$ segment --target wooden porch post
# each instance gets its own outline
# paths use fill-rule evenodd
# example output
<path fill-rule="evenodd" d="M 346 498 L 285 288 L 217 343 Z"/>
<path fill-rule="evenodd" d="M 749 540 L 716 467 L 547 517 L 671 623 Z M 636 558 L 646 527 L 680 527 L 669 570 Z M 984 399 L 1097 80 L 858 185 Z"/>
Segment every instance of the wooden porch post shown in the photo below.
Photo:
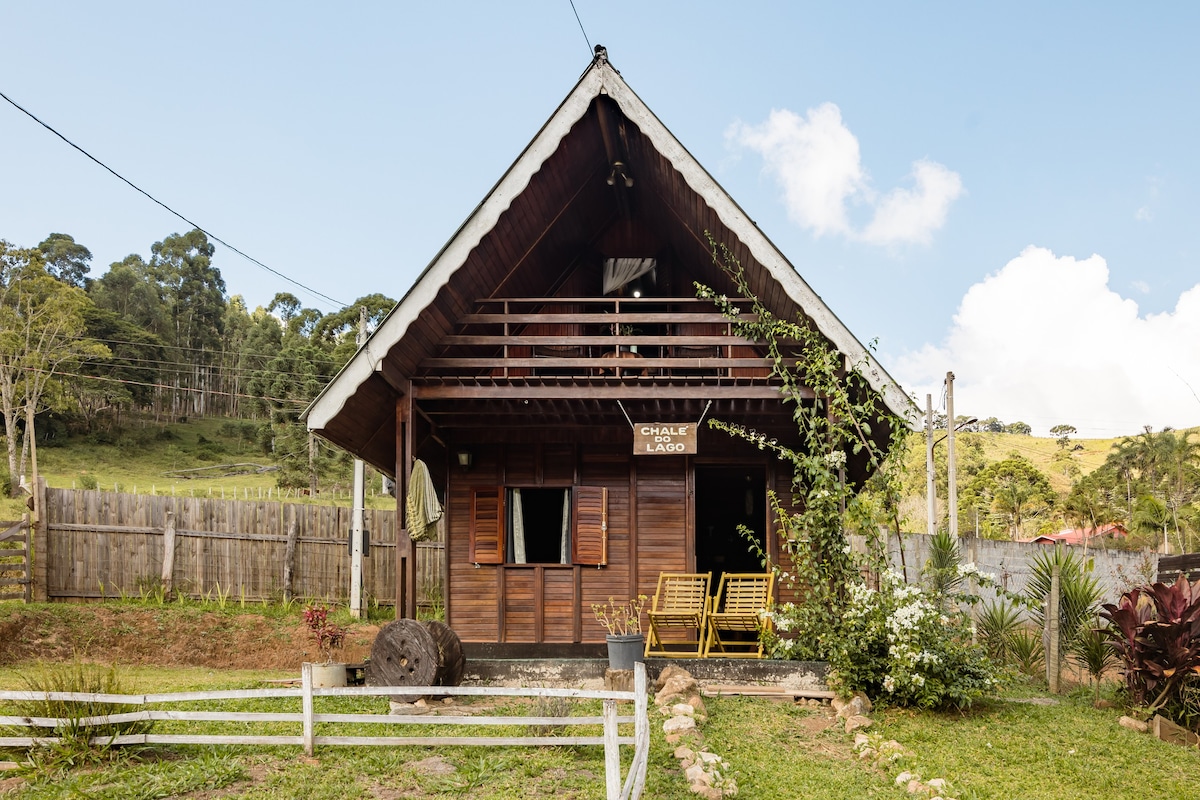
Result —
<path fill-rule="evenodd" d="M 416 548 L 406 527 L 405 512 L 411 466 L 414 458 L 413 415 L 413 395 L 410 391 L 398 399 L 396 407 L 396 493 L 398 522 L 397 526 L 396 603 L 396 618 L 406 618 L 415 619 L 417 610 L 416 593 L 417 572 L 416 567 Z"/>
<path fill-rule="evenodd" d="M 406 431 L 408 418 L 408 396 L 403 396 L 396 401 L 396 446 L 395 462 L 397 521 L 395 596 L 395 615 L 397 619 L 407 618 L 405 603 L 407 595 L 405 580 L 407 576 L 407 563 L 413 552 L 412 541 L 406 526 L 405 508 L 408 476 L 406 447 L 407 441 Z"/>

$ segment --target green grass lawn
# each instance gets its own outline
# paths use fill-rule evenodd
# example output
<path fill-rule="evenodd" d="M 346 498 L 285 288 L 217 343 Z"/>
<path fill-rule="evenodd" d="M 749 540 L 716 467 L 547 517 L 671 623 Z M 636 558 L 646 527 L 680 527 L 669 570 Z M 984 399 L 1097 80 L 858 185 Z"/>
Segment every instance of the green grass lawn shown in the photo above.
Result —
<path fill-rule="evenodd" d="M 270 467 L 276 465 L 273 456 L 264 453 L 253 437 L 254 422 L 222 418 L 189 418 L 188 422 L 157 423 L 153 419 L 133 417 L 121 432 L 71 436 L 62 446 L 42 445 L 38 449 L 39 472 L 53 488 L 86 488 L 93 483 L 100 490 L 148 494 L 258 499 L 278 499 L 277 472 L 224 475 L 223 465 L 250 463 Z M 297 497 L 294 489 L 286 498 L 286 502 L 315 502 L 327 505 L 350 505 L 351 469 L 346 465 L 337 478 L 323 485 L 319 498 Z M 395 499 L 381 494 L 378 474 L 368 469 L 367 507 L 386 509 L 395 507 Z M 0 519 L 17 519 L 26 510 L 23 499 L 0 498 Z"/>
<path fill-rule="evenodd" d="M 828 712 L 752 698 L 729 697 L 708 699 L 709 720 L 703 731 L 709 747 L 727 760 L 744 798 L 906 798 L 893 779 L 901 769 L 950 781 L 950 795 L 961 800 L 1102 797 L 1107 800 L 1193 797 L 1200 782 L 1200 753 L 1118 727 L 1119 710 L 1094 710 L 1085 691 L 1047 705 L 1008 701 L 991 702 L 959 715 L 896 709 L 878 710 L 871 733 L 899 741 L 911 755 L 885 770 L 855 757 L 850 736 L 824 720 Z M 600 747 L 498 748 L 448 747 L 320 747 L 312 760 L 293 747 L 173 746 L 128 753 L 111 762 L 76 767 L 60 773 L 30 773 L 10 782 L 4 798 L 161 798 L 170 797 L 273 798 L 528 797 L 603 798 L 604 766 Z M 123 672 L 126 692 L 201 690 L 261 686 L 279 673 L 133 667 Z M 662 718 L 652 711 L 653 740 L 646 796 L 676 800 L 693 797 L 660 727 Z M 382 698 L 318 698 L 318 711 L 383 711 Z M 298 710 L 298 700 L 222 702 L 228 710 Z M 291 733 L 295 725 L 235 725 L 239 732 Z M 229 723 L 190 723 L 186 730 L 198 733 L 229 731 Z M 0 686 L 18 686 L 21 669 L 0 671 Z M 523 713 L 518 700 L 485 713 Z M 363 734 L 368 726 L 338 726 L 338 733 Z M 160 723 L 159 732 L 175 731 L 179 723 Z M 501 729 L 487 732 L 525 735 L 525 731 Z M 448 731 L 438 733 L 478 734 L 479 729 Z M 20 759 L 24 756 L 9 750 L 3 757 Z M 579 708 L 573 713 L 596 713 L 595 708 Z"/>

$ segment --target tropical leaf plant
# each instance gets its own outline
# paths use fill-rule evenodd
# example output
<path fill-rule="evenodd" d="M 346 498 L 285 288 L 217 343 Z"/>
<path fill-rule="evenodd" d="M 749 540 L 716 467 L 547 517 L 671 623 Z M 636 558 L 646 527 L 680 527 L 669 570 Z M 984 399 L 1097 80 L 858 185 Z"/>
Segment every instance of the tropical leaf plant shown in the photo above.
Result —
<path fill-rule="evenodd" d="M 1107 634 L 1121 657 L 1126 686 L 1133 702 L 1146 706 L 1151 713 L 1161 710 L 1178 721 L 1189 723 L 1186 700 L 1200 683 L 1200 583 L 1192 584 L 1182 574 L 1174 584 L 1157 583 L 1125 592 L 1117 604 L 1104 604 L 1101 616 L 1112 623 Z"/>

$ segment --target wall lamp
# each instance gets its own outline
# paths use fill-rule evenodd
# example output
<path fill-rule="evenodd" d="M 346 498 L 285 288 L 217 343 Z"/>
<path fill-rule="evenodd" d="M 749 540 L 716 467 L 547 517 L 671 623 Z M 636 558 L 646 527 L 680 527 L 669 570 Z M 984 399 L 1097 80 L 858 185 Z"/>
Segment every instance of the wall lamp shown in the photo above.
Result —
<path fill-rule="evenodd" d="M 456 456 L 458 465 L 465 471 L 471 467 L 473 462 L 473 456 L 471 452 L 467 450 L 458 450 Z"/>

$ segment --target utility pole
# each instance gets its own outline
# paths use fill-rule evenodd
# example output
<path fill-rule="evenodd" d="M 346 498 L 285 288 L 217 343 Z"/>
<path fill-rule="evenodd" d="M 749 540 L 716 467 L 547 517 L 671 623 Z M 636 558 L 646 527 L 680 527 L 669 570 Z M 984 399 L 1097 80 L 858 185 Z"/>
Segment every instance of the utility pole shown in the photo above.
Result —
<path fill-rule="evenodd" d="M 365 465 L 362 460 L 355 458 L 353 464 L 353 500 L 351 537 L 350 612 L 352 617 L 358 619 L 362 617 L 364 528 L 365 483 Z M 356 344 L 361 348 L 367 339 L 367 312 L 365 307 L 360 307 Z"/>
<path fill-rule="evenodd" d="M 931 536 L 936 533 L 936 490 L 935 485 L 934 442 L 932 394 L 926 394 L 926 458 L 927 480 L 927 533 Z"/>
<path fill-rule="evenodd" d="M 947 426 L 948 480 L 948 511 L 949 533 L 955 541 L 958 537 L 958 520 L 957 497 L 955 439 L 955 425 L 953 387 L 954 376 L 953 372 L 947 372 L 945 381 L 946 391 Z"/>

